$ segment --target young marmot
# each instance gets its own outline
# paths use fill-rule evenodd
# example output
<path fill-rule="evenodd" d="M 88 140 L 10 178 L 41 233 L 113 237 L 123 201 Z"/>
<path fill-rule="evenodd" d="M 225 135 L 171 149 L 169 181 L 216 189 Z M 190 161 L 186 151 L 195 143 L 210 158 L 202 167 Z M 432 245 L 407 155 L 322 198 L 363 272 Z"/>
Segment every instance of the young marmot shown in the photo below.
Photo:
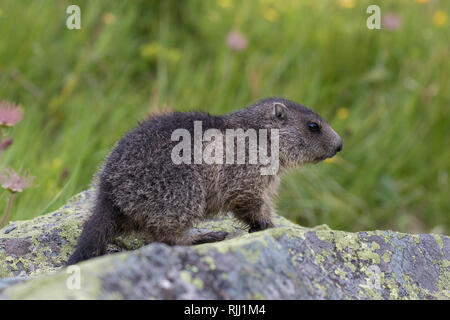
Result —
<path fill-rule="evenodd" d="M 153 240 L 172 245 L 190 245 L 223 240 L 227 232 L 211 232 L 201 235 L 190 235 L 185 232 L 199 222 L 222 212 L 233 212 L 235 217 L 249 227 L 249 233 L 273 227 L 271 220 L 272 205 L 271 200 L 279 184 L 279 175 L 289 169 L 308 163 L 314 163 L 333 156 L 343 148 L 342 138 L 317 114 L 304 106 L 282 98 L 268 98 L 246 108 L 223 116 L 218 116 L 194 112 L 185 113 L 177 112 L 150 117 L 122 138 L 113 149 L 95 179 L 96 197 L 91 217 L 86 221 L 76 249 L 67 264 L 72 264 L 104 254 L 107 246 L 116 236 L 132 231 L 146 232 Z M 278 132 L 278 142 L 269 141 L 267 145 L 271 155 L 279 157 L 279 168 L 272 174 L 262 174 L 261 168 L 267 167 L 267 163 L 250 163 L 248 158 L 260 149 L 249 150 L 251 134 L 245 139 L 245 161 L 231 163 L 224 160 L 222 164 L 216 162 L 211 164 L 195 161 L 195 155 L 188 155 L 187 162 L 174 163 L 173 150 L 179 142 L 174 140 L 173 134 L 178 128 L 188 132 L 194 142 L 195 126 L 200 120 L 203 130 L 213 129 L 224 134 L 230 129 L 254 130 L 263 133 L 260 138 L 274 130 Z M 200 148 L 204 150 L 212 140 L 201 140 Z M 270 148 L 272 144 L 277 145 L 278 151 Z M 238 140 L 233 138 L 232 145 L 236 146 Z"/>

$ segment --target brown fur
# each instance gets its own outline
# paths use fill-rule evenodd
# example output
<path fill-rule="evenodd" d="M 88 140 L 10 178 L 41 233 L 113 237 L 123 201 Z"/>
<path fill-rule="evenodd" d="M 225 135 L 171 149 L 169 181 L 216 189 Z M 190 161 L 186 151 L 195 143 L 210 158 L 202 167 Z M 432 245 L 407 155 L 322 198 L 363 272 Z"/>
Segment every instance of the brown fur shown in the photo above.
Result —
<path fill-rule="evenodd" d="M 308 163 L 313 163 L 333 156 L 342 149 L 342 140 L 321 117 L 309 109 L 286 99 L 270 98 L 238 111 L 222 116 L 217 116 L 201 113 L 168 113 L 150 117 L 118 142 L 100 170 L 96 182 L 97 195 L 91 218 L 86 222 L 76 250 L 69 260 L 70 264 L 103 254 L 107 244 L 117 236 L 132 231 L 141 231 L 151 235 L 153 240 L 172 245 L 188 245 L 223 240 L 226 232 L 212 232 L 201 235 L 187 235 L 187 231 L 200 221 L 223 212 L 233 212 L 236 218 L 249 227 L 250 233 L 272 227 L 271 215 L 273 211 L 272 199 L 276 192 L 280 179 L 279 175 L 289 169 Z M 175 129 L 183 128 L 192 133 L 194 121 L 202 121 L 203 131 L 213 128 L 225 133 L 225 129 L 280 129 L 280 169 L 277 175 L 260 175 L 261 164 L 248 164 L 248 149 L 245 164 L 174 164 L 170 157 L 172 149 L 178 142 L 171 141 L 171 134 Z M 312 121 L 321 127 L 319 132 L 312 130 L 309 125 Z"/>

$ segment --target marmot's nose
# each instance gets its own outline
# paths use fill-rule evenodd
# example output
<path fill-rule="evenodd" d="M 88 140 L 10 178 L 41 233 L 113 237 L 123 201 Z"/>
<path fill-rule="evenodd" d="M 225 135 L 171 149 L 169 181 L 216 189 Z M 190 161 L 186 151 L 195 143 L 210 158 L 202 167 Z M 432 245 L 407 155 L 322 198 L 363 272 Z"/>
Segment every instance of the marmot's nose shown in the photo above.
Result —
<path fill-rule="evenodd" d="M 343 142 L 341 141 L 337 147 L 336 149 L 336 153 L 341 151 L 343 148 Z"/>

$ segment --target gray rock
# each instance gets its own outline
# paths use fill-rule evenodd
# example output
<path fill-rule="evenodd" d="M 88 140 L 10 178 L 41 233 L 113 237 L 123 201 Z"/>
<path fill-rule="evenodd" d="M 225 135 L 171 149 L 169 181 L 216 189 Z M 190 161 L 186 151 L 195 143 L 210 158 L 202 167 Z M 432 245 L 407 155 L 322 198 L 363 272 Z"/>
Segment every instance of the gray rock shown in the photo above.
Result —
<path fill-rule="evenodd" d="M 72 268 L 63 267 L 73 249 L 81 230 L 81 224 L 88 215 L 92 193 L 88 191 L 76 196 L 65 206 L 55 212 L 27 221 L 16 221 L 0 231 L 0 289 L 0 298 L 7 299 L 251 299 L 450 299 L 450 238 L 442 235 L 424 234 L 420 235 L 399 233 L 391 231 L 376 231 L 353 233 L 331 230 L 326 225 L 310 229 L 302 227 L 274 214 L 275 228 L 250 234 L 228 215 L 201 224 L 190 232 L 203 232 L 215 230 L 229 231 L 229 238 L 222 242 L 187 247 L 183 246 L 172 247 L 159 243 L 145 244 L 143 237 L 120 238 L 108 249 L 111 254 L 83 262 Z"/>

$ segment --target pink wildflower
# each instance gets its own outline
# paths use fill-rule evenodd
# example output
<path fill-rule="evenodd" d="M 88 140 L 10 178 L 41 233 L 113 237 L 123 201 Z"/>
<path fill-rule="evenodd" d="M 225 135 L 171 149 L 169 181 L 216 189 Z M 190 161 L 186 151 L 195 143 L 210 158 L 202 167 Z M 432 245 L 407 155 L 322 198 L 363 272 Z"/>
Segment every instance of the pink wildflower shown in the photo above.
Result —
<path fill-rule="evenodd" d="M 400 28 L 402 24 L 402 19 L 397 15 L 391 12 L 390 12 L 383 14 L 383 25 L 386 29 L 391 30 L 396 30 Z"/>
<path fill-rule="evenodd" d="M 23 111 L 21 107 L 11 103 L 5 101 L 1 101 L 0 104 L 0 126 L 5 127 L 10 127 L 21 121 L 23 117 Z"/>
<path fill-rule="evenodd" d="M 228 47 L 232 50 L 236 51 L 240 51 L 244 50 L 247 46 L 247 40 L 245 36 L 240 32 L 235 30 L 236 31 L 233 31 L 228 34 L 226 42 Z"/>
<path fill-rule="evenodd" d="M 4 172 L 0 174 L 0 183 L 3 188 L 13 193 L 21 192 L 25 189 L 30 187 L 34 178 L 35 177 L 27 175 L 21 176 L 16 172 L 12 169 L 4 169 Z"/>

